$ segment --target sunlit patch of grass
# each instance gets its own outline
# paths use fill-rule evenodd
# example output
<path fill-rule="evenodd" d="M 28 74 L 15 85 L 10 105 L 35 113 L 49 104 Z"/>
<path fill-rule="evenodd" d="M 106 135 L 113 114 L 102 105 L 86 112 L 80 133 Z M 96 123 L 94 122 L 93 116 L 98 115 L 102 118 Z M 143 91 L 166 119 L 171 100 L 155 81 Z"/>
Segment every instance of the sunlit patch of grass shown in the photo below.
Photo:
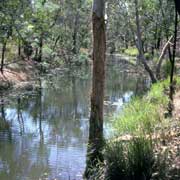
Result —
<path fill-rule="evenodd" d="M 116 117 L 115 122 L 115 126 L 118 135 L 121 134 L 130 134 L 137 135 L 142 134 L 153 133 L 155 126 L 160 122 L 163 117 L 163 113 L 161 110 L 167 106 L 168 102 L 168 97 L 166 93 L 165 95 L 165 91 L 166 87 L 168 89 L 169 80 L 166 80 L 159 83 L 152 85 L 151 89 L 147 95 L 142 98 L 137 97 L 131 100 L 131 102 L 126 105 L 125 106 L 122 113 L 118 116 Z"/>
<path fill-rule="evenodd" d="M 154 123 L 155 125 L 157 118 L 159 121 L 160 117 L 159 113 L 157 110 L 157 106 L 152 103 L 148 102 L 145 98 L 143 99 L 138 98 L 134 98 L 130 103 L 125 106 L 123 112 L 120 116 L 116 118 L 115 123 L 115 127 L 120 134 L 138 134 L 142 132 L 145 133 L 149 133 L 153 131 Z"/>

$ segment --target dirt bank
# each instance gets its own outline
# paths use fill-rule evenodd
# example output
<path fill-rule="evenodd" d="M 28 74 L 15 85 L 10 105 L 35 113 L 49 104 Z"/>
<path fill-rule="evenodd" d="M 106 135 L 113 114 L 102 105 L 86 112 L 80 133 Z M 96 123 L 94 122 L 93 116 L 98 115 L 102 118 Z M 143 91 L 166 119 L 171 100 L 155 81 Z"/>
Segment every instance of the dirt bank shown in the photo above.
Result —
<path fill-rule="evenodd" d="M 9 64 L 5 66 L 3 73 L 4 74 L 0 73 L 0 91 L 14 88 L 19 89 L 25 89 L 29 90 L 33 89 L 33 87 L 34 83 L 39 76 L 38 64 L 35 62 L 31 60 L 20 60 L 20 61 L 13 63 L 9 63 Z"/>

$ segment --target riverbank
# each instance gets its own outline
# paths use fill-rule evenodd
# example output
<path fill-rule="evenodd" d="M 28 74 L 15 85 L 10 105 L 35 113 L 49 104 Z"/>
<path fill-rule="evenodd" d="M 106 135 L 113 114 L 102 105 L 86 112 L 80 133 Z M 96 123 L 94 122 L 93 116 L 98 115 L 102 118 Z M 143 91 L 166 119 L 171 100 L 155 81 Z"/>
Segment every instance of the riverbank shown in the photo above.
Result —
<path fill-rule="evenodd" d="M 180 78 L 176 77 L 176 93 L 174 97 L 174 110 L 173 117 L 167 117 L 167 109 L 169 101 L 168 94 L 169 84 L 169 80 L 162 81 L 152 86 L 149 92 L 144 96 L 140 98 L 139 97 L 135 98 L 129 103 L 125 105 L 122 112 L 114 120 L 114 125 L 116 133 L 115 137 L 108 141 L 103 151 L 104 157 L 104 162 L 99 164 L 97 168 L 95 168 L 95 173 L 98 178 L 109 179 L 113 180 L 120 179 L 133 179 L 160 180 L 158 179 L 167 180 L 179 180 L 180 176 L 180 136 L 179 132 L 180 128 L 180 105 Z M 96 172 L 98 168 L 99 173 Z"/>
<path fill-rule="evenodd" d="M 36 61 L 28 60 L 19 60 L 19 61 L 12 63 L 7 64 L 4 69 L 3 71 L 3 75 L 1 72 L 0 75 L 0 89 L 1 91 L 5 91 L 13 89 L 18 90 L 25 90 L 29 91 L 34 89 L 35 87 L 36 89 L 36 82 L 39 76 L 40 70 L 38 63 L 34 62 Z"/>

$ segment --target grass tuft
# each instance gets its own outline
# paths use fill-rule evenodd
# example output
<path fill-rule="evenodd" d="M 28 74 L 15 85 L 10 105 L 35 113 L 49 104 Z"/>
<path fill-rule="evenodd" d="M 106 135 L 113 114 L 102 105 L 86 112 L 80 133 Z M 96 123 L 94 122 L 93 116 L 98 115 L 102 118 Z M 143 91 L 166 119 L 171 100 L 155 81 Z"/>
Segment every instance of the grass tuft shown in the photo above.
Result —
<path fill-rule="evenodd" d="M 168 87 L 169 80 L 166 80 L 159 83 L 152 85 L 151 89 L 147 95 L 142 98 L 135 97 L 135 98 L 131 100 L 131 102 L 126 105 L 125 106 L 122 113 L 118 116 L 116 117 L 114 125 L 118 135 L 126 134 L 139 135 L 153 133 L 154 130 L 156 126 L 156 124 L 158 124 L 162 121 L 164 108 L 167 106 L 168 102 L 168 96 L 164 93 L 166 93 L 165 90 L 169 88 Z"/>
<path fill-rule="evenodd" d="M 124 180 L 139 180 L 144 179 L 148 180 L 151 178 L 154 161 L 154 159 L 151 141 L 143 138 L 136 138 L 129 142 L 115 141 L 117 142 L 110 142 L 105 149 L 105 153 L 106 169 L 106 174 L 105 179 L 110 180 L 117 180 L 115 179 Z"/>

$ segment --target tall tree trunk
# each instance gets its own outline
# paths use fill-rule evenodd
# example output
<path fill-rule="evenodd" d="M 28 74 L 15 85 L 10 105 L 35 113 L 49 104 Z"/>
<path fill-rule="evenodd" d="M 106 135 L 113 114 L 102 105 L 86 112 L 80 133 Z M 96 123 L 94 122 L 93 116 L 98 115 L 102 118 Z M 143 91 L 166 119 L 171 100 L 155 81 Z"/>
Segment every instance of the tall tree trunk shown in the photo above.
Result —
<path fill-rule="evenodd" d="M 173 103 L 174 89 L 175 88 L 174 85 L 174 74 L 175 64 L 176 48 L 177 35 L 178 19 L 178 5 L 180 5 L 179 3 L 175 1 L 175 24 L 174 22 L 175 26 L 174 35 L 174 40 L 173 51 L 172 58 L 170 60 L 171 65 L 170 80 L 170 87 L 169 98 L 170 100 L 168 106 L 168 112 L 169 114 L 167 115 L 172 116 L 172 114 L 174 107 Z"/>
<path fill-rule="evenodd" d="M 18 43 L 18 55 L 20 58 L 21 54 L 21 40 L 19 38 Z"/>
<path fill-rule="evenodd" d="M 175 15 L 175 25 L 174 40 L 173 55 L 171 62 L 171 66 L 170 81 L 170 100 L 173 101 L 174 87 L 173 82 L 174 76 L 175 62 L 176 50 L 177 38 L 177 34 L 178 18 L 178 13 L 177 8 L 176 6 Z"/>
<path fill-rule="evenodd" d="M 160 32 L 159 30 L 158 35 L 156 47 L 159 51 L 161 43 L 161 38 L 162 30 L 160 28 Z"/>
<path fill-rule="evenodd" d="M 148 65 L 144 56 L 142 41 L 141 34 L 140 24 L 139 17 L 138 2 L 138 0 L 134 0 L 135 6 L 136 18 L 137 34 L 137 46 L 139 53 L 139 58 L 144 66 L 145 69 L 148 73 L 151 79 L 152 83 L 156 83 L 157 81 L 157 80 L 153 72 L 149 66 Z"/>
<path fill-rule="evenodd" d="M 85 177 L 88 177 L 89 175 L 88 171 L 89 167 L 94 166 L 97 162 L 98 160 L 102 160 L 102 156 L 101 152 L 103 144 L 103 107 L 104 95 L 105 73 L 105 60 L 106 44 L 105 23 L 104 14 L 105 8 L 105 4 L 104 0 L 94 0 L 93 3 L 93 13 L 92 17 L 93 31 L 93 76 L 92 85 L 91 106 L 90 120 L 89 137 L 89 141 L 87 161 L 87 165 L 85 175 Z"/>
<path fill-rule="evenodd" d="M 74 26 L 73 39 L 73 47 L 72 52 L 75 54 L 77 54 L 77 33 L 78 23 L 79 13 L 77 13 L 75 19 Z"/>
<path fill-rule="evenodd" d="M 175 3 L 176 9 L 180 15 L 180 1 L 179 0 L 175 0 Z"/>
<path fill-rule="evenodd" d="M 79 0 L 77 10 L 77 12 L 75 16 L 74 22 L 74 26 L 73 39 L 73 47 L 72 52 L 75 54 L 77 54 L 79 50 L 78 51 L 77 44 L 77 38 L 78 34 L 79 20 L 80 17 L 79 10 L 81 7 L 82 2 L 81 1 L 83 0 Z"/>
<path fill-rule="evenodd" d="M 4 62 L 5 55 L 6 47 L 6 42 L 3 43 L 2 51 L 1 64 L 1 69 L 0 70 L 3 75 Z"/>
<path fill-rule="evenodd" d="M 43 47 L 43 31 L 40 36 L 39 45 L 39 51 L 38 62 L 42 62 L 43 49 L 42 51 Z"/>

